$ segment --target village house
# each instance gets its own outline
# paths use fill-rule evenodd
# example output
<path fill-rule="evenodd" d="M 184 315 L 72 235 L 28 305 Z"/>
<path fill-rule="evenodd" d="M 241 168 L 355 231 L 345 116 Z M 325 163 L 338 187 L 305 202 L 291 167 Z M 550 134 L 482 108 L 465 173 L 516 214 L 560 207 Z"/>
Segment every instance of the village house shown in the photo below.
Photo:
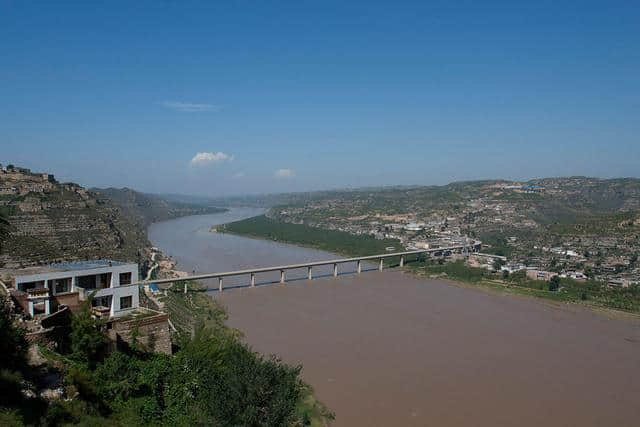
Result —
<path fill-rule="evenodd" d="M 26 337 L 29 342 L 41 341 L 48 342 L 55 341 L 55 329 L 64 325 L 69 313 L 77 311 L 85 300 L 91 299 L 92 315 L 104 321 L 105 331 L 114 347 L 137 345 L 149 351 L 171 354 L 171 332 L 168 314 L 140 305 L 140 292 L 138 286 L 132 284 L 138 281 L 138 264 L 105 260 L 87 261 L 54 264 L 17 270 L 2 270 L 5 279 L 0 284 L 9 295 L 14 304 L 21 308 L 27 320 L 25 323 L 29 332 Z"/>
<path fill-rule="evenodd" d="M 68 306 L 72 311 L 76 308 L 92 294 L 92 307 L 102 311 L 110 317 L 117 317 L 122 316 L 139 307 L 139 295 L 137 286 L 124 286 L 138 281 L 138 265 L 134 263 L 128 263 L 106 260 L 95 260 L 79 262 L 53 264 L 17 270 L 11 272 L 12 279 L 9 290 L 13 298 L 31 318 L 41 315 L 48 315 L 56 311 L 60 305 Z"/>
<path fill-rule="evenodd" d="M 554 276 L 558 276 L 558 273 L 546 271 L 532 269 L 526 271 L 526 277 L 532 280 L 537 280 L 550 281 Z"/>

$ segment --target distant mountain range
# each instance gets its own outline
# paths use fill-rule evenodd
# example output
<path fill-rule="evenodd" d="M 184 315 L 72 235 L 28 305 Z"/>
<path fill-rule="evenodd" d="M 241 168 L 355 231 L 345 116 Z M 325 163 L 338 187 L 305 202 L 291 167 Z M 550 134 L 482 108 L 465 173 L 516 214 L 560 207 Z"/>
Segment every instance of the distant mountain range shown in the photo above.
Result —
<path fill-rule="evenodd" d="M 91 190 L 99 198 L 106 198 L 118 206 L 126 216 L 138 223 L 147 226 L 152 223 L 190 215 L 218 213 L 227 211 L 228 209 L 211 206 L 211 199 L 190 196 L 168 195 L 164 196 L 151 194 L 141 193 L 128 188 L 116 189 L 118 188 L 92 188 Z"/>
<path fill-rule="evenodd" d="M 144 258 L 144 250 L 150 246 L 145 232 L 149 224 L 182 216 L 223 212 L 228 206 L 263 207 L 284 206 L 300 209 L 300 220 L 316 222 L 330 216 L 337 218 L 348 215 L 413 212 L 427 216 L 436 210 L 455 212 L 471 201 L 500 203 L 504 206 L 512 206 L 522 217 L 531 218 L 539 224 L 565 222 L 572 223 L 580 219 L 621 212 L 638 212 L 640 208 L 640 180 L 635 178 L 621 179 L 603 179 L 580 177 L 539 179 L 523 182 L 496 180 L 457 182 L 442 186 L 396 186 L 281 194 L 253 195 L 215 198 L 172 194 L 146 194 L 127 188 L 95 188 L 88 190 L 76 184 L 57 182 L 53 176 L 15 167 L 0 169 L 0 213 L 9 219 L 11 233 L 0 244 L 0 266 L 25 265 L 72 259 L 105 258 L 139 260 Z"/>

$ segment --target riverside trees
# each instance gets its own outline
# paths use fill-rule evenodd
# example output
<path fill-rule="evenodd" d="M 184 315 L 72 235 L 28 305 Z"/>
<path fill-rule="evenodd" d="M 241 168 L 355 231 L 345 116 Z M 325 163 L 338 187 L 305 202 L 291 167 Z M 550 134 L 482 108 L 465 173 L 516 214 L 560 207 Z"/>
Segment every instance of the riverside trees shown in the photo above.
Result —
<path fill-rule="evenodd" d="M 65 393 L 69 399 L 48 401 L 36 396 L 28 398 L 22 389 L 23 377 L 30 374 L 35 384 L 34 369 L 26 367 L 25 356 L 27 347 L 22 330 L 14 326 L 8 312 L 0 310 L 0 356 L 1 368 L 0 425 L 36 425 L 51 426 L 75 424 L 120 426 L 153 425 L 262 425 L 266 426 L 307 425 L 308 419 L 299 410 L 300 401 L 308 390 L 300 378 L 300 366 L 288 366 L 274 357 L 264 357 L 254 352 L 238 338 L 238 334 L 223 325 L 200 325 L 192 335 L 182 336 L 180 349 L 173 355 L 145 353 L 132 349 L 104 354 L 104 342 L 99 325 L 85 309 L 72 318 L 69 346 L 59 346 L 59 353 L 48 350 L 43 352 L 49 360 L 49 373 L 53 370 L 64 378 Z M 222 322 L 224 315 L 216 316 Z"/>

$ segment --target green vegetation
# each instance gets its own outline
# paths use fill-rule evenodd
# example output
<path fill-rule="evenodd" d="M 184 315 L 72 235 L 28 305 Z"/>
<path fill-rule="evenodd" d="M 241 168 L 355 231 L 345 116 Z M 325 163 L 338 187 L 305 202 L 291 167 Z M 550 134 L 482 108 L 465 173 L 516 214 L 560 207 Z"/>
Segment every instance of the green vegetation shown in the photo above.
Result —
<path fill-rule="evenodd" d="M 606 284 L 592 280 L 583 282 L 570 279 L 557 277 L 549 282 L 528 279 L 524 271 L 520 271 L 506 276 L 501 273 L 493 273 L 485 269 L 466 266 L 462 261 L 440 264 L 427 260 L 408 264 L 409 268 L 417 274 L 432 277 L 445 277 L 457 281 L 469 284 L 494 288 L 498 287 L 513 293 L 529 295 L 552 300 L 576 303 L 631 312 L 640 313 L 640 286 L 632 286 L 628 288 L 610 288 Z"/>
<path fill-rule="evenodd" d="M 281 426 L 325 425 L 334 416 L 313 398 L 312 390 L 300 380 L 300 367 L 286 365 L 273 356 L 264 357 L 254 352 L 239 339 L 239 333 L 224 326 L 225 312 L 203 293 L 193 293 L 194 298 L 185 297 L 177 291 L 170 291 L 167 300 L 183 307 L 208 301 L 193 313 L 206 314 L 192 322 L 197 324 L 193 330 L 180 333 L 177 339 L 178 349 L 173 356 L 140 352 L 134 348 L 107 353 L 101 323 L 91 318 L 88 305 L 71 320 L 68 343 L 63 343 L 54 351 L 44 348 L 39 349 L 48 361 L 44 373 L 26 366 L 26 344 L 22 330 L 14 326 L 7 309 L 0 309 L 0 386 L 3 392 L 0 398 L 0 425 L 20 426 L 25 425 L 52 426 L 67 425 L 130 426 L 252 425 Z M 25 379 L 32 383 L 42 380 L 33 375 L 52 375 L 62 376 L 66 395 L 73 398 L 48 401 L 36 394 L 31 397 L 23 394 Z"/>
<path fill-rule="evenodd" d="M 262 215 L 226 224 L 217 228 L 219 232 L 228 233 L 276 241 L 314 248 L 347 256 L 363 256 L 384 253 L 386 247 L 393 246 L 400 250 L 400 241 L 393 239 L 378 240 L 371 236 L 355 235 L 346 232 L 322 229 L 300 224 L 284 223 Z"/>
<path fill-rule="evenodd" d="M 482 251 L 496 255 L 508 257 L 512 254 L 512 248 L 508 245 L 507 240 L 502 234 L 496 233 L 480 233 L 480 238 L 484 244 L 488 245 L 490 246 Z"/>
<path fill-rule="evenodd" d="M 231 339 L 239 341 L 242 337 L 241 331 L 227 327 L 225 323 L 228 314 L 216 302 L 205 293 L 206 288 L 192 282 L 189 285 L 189 291 L 186 295 L 182 290 L 185 282 L 176 282 L 173 288 L 168 291 L 167 296 L 159 298 L 165 303 L 164 309 L 169 315 L 182 337 L 189 337 L 202 327 L 213 332 L 214 334 L 227 336 Z M 295 408 L 294 425 L 324 426 L 335 418 L 326 406 L 317 400 L 311 387 L 305 383 L 301 383 L 300 395 Z"/>
<path fill-rule="evenodd" d="M 7 218 L 4 214 L 0 213 L 0 253 L 2 252 L 2 248 L 4 241 L 8 235 L 10 231 L 10 226 L 8 218 Z"/>

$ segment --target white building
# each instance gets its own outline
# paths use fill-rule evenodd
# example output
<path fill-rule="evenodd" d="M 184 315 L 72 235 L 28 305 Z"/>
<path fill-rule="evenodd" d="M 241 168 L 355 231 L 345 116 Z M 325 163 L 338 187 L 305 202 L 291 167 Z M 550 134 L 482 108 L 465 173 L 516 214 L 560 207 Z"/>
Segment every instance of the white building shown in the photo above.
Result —
<path fill-rule="evenodd" d="M 125 314 L 139 307 L 139 295 L 137 286 L 123 286 L 138 281 L 138 265 L 134 263 L 127 263 L 105 260 L 90 261 L 56 264 L 43 267 L 35 267 L 17 271 L 14 275 L 14 288 L 27 294 L 28 312 L 31 318 L 38 314 L 50 314 L 57 305 L 65 304 L 72 307 L 87 299 L 88 295 L 93 295 L 92 307 L 103 307 L 109 310 L 110 317 L 117 317 Z"/>
<path fill-rule="evenodd" d="M 422 224 L 414 223 L 410 223 L 405 226 L 405 230 L 408 231 L 416 232 L 424 230 L 424 225 Z"/>

